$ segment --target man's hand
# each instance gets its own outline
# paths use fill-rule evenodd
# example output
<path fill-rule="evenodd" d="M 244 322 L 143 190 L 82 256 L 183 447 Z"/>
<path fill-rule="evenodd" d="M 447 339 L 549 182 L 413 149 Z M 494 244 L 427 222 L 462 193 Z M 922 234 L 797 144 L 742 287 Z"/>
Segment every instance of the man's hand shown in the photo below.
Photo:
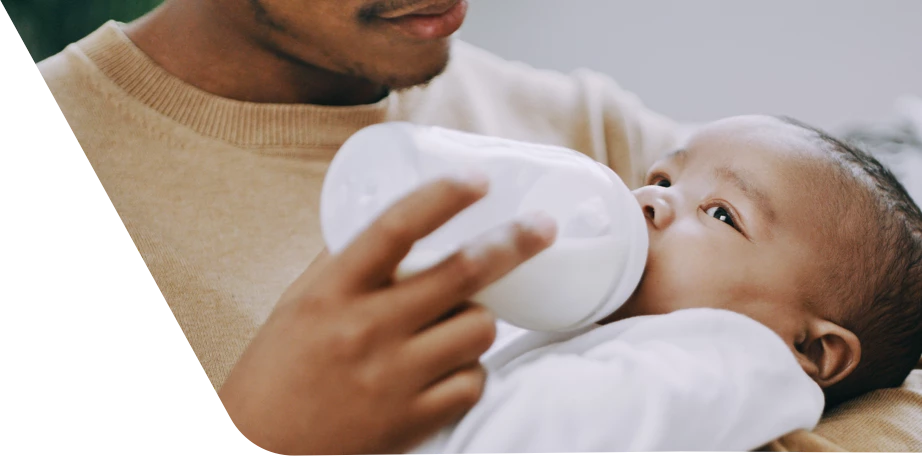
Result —
<path fill-rule="evenodd" d="M 445 425 L 461 417 L 479 400 L 484 384 L 484 373 L 478 361 L 495 337 L 495 319 L 486 309 L 464 303 L 475 293 L 548 246 L 556 234 L 552 220 L 538 217 L 504 226 L 477 239 L 435 267 L 395 284 L 391 277 L 414 243 L 484 196 L 488 182 L 478 177 L 464 180 L 440 180 L 399 201 L 341 253 L 316 262 L 285 293 L 269 319 L 238 362 L 219 394 L 234 423 L 247 438 L 267 450 L 288 454 L 392 453 L 406 451 Z"/>

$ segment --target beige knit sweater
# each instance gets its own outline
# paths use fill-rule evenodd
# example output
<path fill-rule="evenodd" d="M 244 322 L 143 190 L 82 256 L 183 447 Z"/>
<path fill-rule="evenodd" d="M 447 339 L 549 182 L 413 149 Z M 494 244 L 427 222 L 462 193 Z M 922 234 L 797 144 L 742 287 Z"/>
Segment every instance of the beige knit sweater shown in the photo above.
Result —
<path fill-rule="evenodd" d="M 349 107 L 259 104 L 234 101 L 210 95 L 170 75 L 134 46 L 115 22 L 109 23 L 63 52 L 39 64 L 43 76 L 215 388 L 220 385 L 281 294 L 322 248 L 318 222 L 318 199 L 322 178 L 332 156 L 345 139 L 362 127 L 387 120 L 407 120 L 516 139 L 568 146 L 608 164 L 632 186 L 636 186 L 653 160 L 676 145 L 678 131 L 672 122 L 649 111 L 634 97 L 603 76 L 586 71 L 563 75 L 504 61 L 463 43 L 456 43 L 448 70 L 426 87 L 395 93 L 372 105 Z M 868 433 L 862 420 L 845 420 L 832 425 L 829 435 L 848 449 L 850 440 Z M 777 448 L 796 448 L 798 443 L 822 438 L 809 433 Z M 914 427 L 911 441 L 918 446 L 919 426 Z M 920 396 L 907 390 L 914 401 Z"/>

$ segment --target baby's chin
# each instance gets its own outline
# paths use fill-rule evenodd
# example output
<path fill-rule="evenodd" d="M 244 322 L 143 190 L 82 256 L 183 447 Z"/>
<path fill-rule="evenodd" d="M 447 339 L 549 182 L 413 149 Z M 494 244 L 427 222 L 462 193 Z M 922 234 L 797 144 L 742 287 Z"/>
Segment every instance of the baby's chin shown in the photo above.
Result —
<path fill-rule="evenodd" d="M 700 308 L 723 308 L 717 305 L 717 299 L 693 300 L 689 301 L 674 297 L 657 296 L 644 287 L 638 287 L 637 291 L 618 309 L 598 322 L 603 325 L 612 323 L 633 317 L 655 315 L 662 315 L 683 309 Z"/>
<path fill-rule="evenodd" d="M 644 302 L 643 295 L 639 293 L 640 289 L 639 289 L 620 307 L 614 312 L 610 314 L 597 323 L 603 325 L 612 323 L 636 316 L 649 315 L 654 314 L 646 310 L 647 306 L 643 304 Z"/>

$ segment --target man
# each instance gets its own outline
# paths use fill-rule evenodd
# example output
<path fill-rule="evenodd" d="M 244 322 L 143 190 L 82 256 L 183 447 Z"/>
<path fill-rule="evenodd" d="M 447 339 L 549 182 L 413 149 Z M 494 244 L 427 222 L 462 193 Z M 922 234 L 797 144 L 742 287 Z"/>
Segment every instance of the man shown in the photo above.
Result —
<path fill-rule="evenodd" d="M 394 207 L 340 256 L 322 259 L 301 273 L 322 248 L 316 208 L 324 171 L 341 143 L 358 129 L 381 121 L 404 120 L 575 148 L 609 165 L 634 187 L 650 163 L 679 142 L 676 124 L 651 112 L 607 78 L 586 71 L 567 76 L 508 63 L 448 37 L 461 26 L 468 4 L 461 0 L 168 0 L 162 7 L 129 25 L 110 23 L 40 65 L 42 73 L 235 424 L 257 445 L 281 453 L 351 453 L 394 452 L 406 449 L 466 411 L 479 397 L 483 376 L 476 359 L 492 342 L 493 321 L 484 310 L 464 304 L 466 297 L 548 245 L 554 229 L 541 220 L 521 221 L 475 242 L 453 258 L 410 281 L 392 284 L 389 275 L 412 243 L 482 196 L 485 185 L 475 177 L 437 182 Z"/>

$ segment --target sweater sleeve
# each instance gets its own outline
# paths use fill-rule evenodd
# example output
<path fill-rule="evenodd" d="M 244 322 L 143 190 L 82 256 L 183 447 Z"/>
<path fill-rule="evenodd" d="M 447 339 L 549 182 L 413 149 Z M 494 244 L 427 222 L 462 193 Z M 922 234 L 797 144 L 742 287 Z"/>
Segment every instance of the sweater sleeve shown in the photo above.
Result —
<path fill-rule="evenodd" d="M 647 319 L 611 340 L 606 340 L 604 327 L 569 341 L 527 354 L 492 375 L 483 399 L 446 438 L 443 453 L 666 451 L 748 451 L 796 429 L 813 429 L 823 410 L 823 392 L 802 370 L 788 348 L 771 330 L 746 317 L 726 311 L 695 309 Z"/>
<path fill-rule="evenodd" d="M 587 134 L 592 142 L 585 148 L 592 157 L 616 170 L 632 189 L 643 185 L 646 172 L 658 159 L 678 148 L 689 132 L 689 128 L 678 123 L 667 117 L 648 108 L 638 96 L 622 88 L 611 78 L 603 74 L 584 69 L 573 71 L 569 76 L 579 88 L 578 110 L 585 113 L 584 122 Z"/>

